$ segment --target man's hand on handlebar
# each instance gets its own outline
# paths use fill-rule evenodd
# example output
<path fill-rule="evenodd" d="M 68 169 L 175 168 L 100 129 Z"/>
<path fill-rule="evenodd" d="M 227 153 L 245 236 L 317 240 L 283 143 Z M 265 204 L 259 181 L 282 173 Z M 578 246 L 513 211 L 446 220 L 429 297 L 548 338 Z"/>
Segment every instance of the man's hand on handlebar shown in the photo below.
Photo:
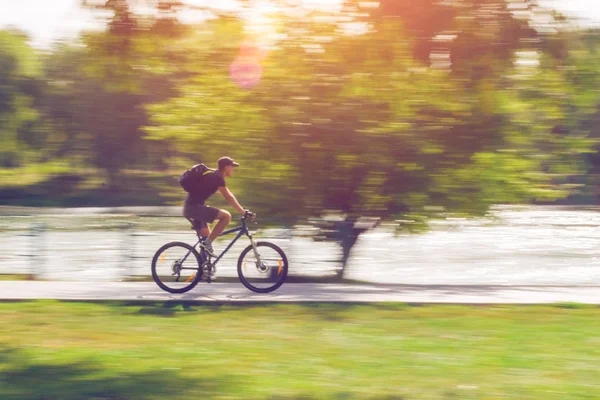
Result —
<path fill-rule="evenodd" d="M 251 211 L 246 209 L 244 214 L 244 218 L 246 218 L 251 221 L 254 221 L 256 217 L 256 214 L 252 212 Z"/>

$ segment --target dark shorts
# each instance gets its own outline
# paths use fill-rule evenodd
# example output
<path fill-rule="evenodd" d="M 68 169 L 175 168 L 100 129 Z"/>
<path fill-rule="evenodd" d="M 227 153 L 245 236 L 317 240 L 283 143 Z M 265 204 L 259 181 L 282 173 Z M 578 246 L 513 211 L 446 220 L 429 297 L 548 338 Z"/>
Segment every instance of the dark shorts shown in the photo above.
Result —
<path fill-rule="evenodd" d="M 217 218 L 220 209 L 202 204 L 195 205 L 184 202 L 183 212 L 183 216 L 191 222 L 194 229 L 197 230 L 207 227 L 211 223 Z"/>

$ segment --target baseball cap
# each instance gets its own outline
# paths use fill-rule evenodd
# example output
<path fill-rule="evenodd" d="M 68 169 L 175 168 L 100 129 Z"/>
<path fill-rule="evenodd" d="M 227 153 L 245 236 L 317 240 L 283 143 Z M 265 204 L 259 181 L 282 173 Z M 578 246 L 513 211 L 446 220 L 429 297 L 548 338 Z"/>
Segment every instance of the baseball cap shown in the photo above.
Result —
<path fill-rule="evenodd" d="M 225 156 L 218 159 L 218 168 L 221 169 L 222 169 L 227 166 L 232 165 L 235 167 L 239 166 L 239 163 L 235 162 L 232 158 Z"/>

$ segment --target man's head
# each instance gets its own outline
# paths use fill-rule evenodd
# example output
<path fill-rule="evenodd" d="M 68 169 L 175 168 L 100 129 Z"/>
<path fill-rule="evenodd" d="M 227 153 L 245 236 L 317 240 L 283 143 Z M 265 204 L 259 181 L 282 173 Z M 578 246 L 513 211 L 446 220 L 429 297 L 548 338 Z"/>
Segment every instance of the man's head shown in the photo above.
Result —
<path fill-rule="evenodd" d="M 225 157 L 221 157 L 218 161 L 218 168 L 221 173 L 224 177 L 231 177 L 235 168 L 236 167 L 240 165 L 232 159 L 232 158 L 224 156 Z"/>

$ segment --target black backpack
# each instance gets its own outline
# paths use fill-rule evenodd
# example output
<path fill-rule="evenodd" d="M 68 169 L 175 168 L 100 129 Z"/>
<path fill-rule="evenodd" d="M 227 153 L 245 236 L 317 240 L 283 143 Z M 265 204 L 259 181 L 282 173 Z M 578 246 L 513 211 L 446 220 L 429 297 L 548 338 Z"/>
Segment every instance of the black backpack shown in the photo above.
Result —
<path fill-rule="evenodd" d="M 185 191 L 189 193 L 194 192 L 201 188 L 205 176 L 211 173 L 215 173 L 215 170 L 210 168 L 204 164 L 200 163 L 195 165 L 191 168 L 185 171 L 179 178 L 179 183 Z"/>

